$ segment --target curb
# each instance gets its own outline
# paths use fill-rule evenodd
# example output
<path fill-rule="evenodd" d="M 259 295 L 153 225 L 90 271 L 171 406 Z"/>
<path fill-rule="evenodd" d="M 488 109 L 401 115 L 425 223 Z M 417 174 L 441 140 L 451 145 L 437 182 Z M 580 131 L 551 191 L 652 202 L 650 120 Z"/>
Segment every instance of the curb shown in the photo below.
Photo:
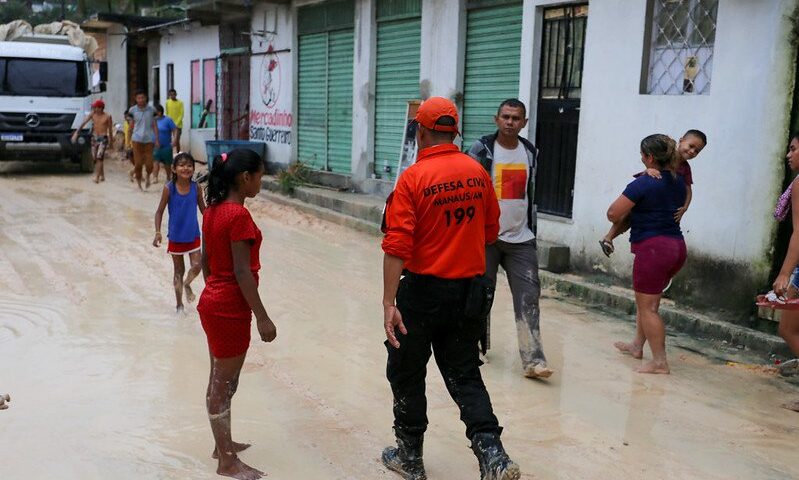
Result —
<path fill-rule="evenodd" d="M 672 331 L 689 335 L 697 339 L 707 339 L 720 343 L 714 347 L 722 348 L 724 344 L 761 356 L 771 364 L 771 356 L 793 358 L 792 354 L 782 338 L 752 329 L 715 319 L 703 314 L 668 305 L 661 305 L 660 313 L 666 326 Z M 554 273 L 541 269 L 539 273 L 542 287 L 551 289 L 563 296 L 563 300 L 579 299 L 582 306 L 599 309 L 614 315 L 633 319 L 636 311 L 633 291 L 616 287 L 609 287 L 587 282 L 576 275 Z M 262 191 L 262 195 L 279 204 L 292 207 L 304 213 L 347 227 L 376 236 L 381 235 L 379 225 L 373 221 L 349 215 L 315 203 L 329 204 L 329 200 L 323 199 L 324 195 L 306 196 L 302 200 L 271 191 Z M 357 214 L 365 212 L 361 205 L 336 207 Z M 267 188 L 272 191 L 274 183 Z M 374 218 L 371 214 L 366 218 Z"/>
<path fill-rule="evenodd" d="M 786 358 L 793 358 L 792 354 L 782 338 L 738 325 L 714 319 L 702 314 L 667 305 L 662 305 L 659 312 L 666 326 L 673 331 L 686 334 L 699 339 L 710 339 L 762 355 L 768 360 L 774 355 Z M 612 314 L 634 318 L 636 311 L 633 292 L 624 290 L 622 294 L 619 288 L 612 288 L 586 282 L 572 275 L 556 274 L 541 270 L 539 274 L 543 287 L 552 289 L 562 295 L 581 300 L 585 306 L 599 308 Z"/>
<path fill-rule="evenodd" d="M 377 236 L 382 234 L 379 225 L 362 219 L 334 211 L 330 209 L 307 203 L 303 201 L 277 193 L 269 191 L 262 191 L 260 195 L 277 204 L 292 207 L 304 213 L 315 216 L 327 221 L 373 235 Z"/>

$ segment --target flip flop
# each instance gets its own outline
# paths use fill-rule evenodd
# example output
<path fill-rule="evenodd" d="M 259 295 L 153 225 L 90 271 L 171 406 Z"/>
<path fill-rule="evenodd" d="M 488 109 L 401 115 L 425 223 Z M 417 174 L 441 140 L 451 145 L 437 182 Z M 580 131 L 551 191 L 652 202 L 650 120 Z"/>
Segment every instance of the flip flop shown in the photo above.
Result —
<path fill-rule="evenodd" d="M 765 307 L 777 310 L 799 310 L 799 298 L 795 299 L 789 299 L 778 295 L 771 290 L 768 294 L 762 295 L 758 295 L 756 299 L 756 305 L 760 307 Z"/>
<path fill-rule="evenodd" d="M 799 374 L 799 359 L 792 359 L 777 365 L 777 369 L 780 375 L 788 377 L 789 376 L 794 376 Z"/>
<path fill-rule="evenodd" d="M 604 254 L 608 257 L 614 252 L 614 248 L 612 242 L 611 242 L 607 240 L 603 239 L 599 241 L 600 246 Z"/>

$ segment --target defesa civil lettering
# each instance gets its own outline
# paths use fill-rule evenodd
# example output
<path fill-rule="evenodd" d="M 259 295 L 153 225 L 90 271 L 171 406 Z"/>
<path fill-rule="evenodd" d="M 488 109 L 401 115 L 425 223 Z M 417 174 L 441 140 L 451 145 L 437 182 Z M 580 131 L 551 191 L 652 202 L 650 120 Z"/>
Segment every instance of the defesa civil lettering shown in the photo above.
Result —
<path fill-rule="evenodd" d="M 465 188 L 463 182 L 460 180 L 453 181 L 431 185 L 424 188 L 424 196 L 426 197 L 437 193 L 454 191 L 460 189 Z"/>
<path fill-rule="evenodd" d="M 473 188 L 477 187 L 484 188 L 486 187 L 486 183 L 484 179 L 477 177 L 465 179 L 465 182 L 461 179 L 431 185 L 424 187 L 423 192 L 425 197 L 440 193 L 452 192 L 469 187 L 469 188 Z"/>
<path fill-rule="evenodd" d="M 472 200 L 479 200 L 483 198 L 483 194 L 479 191 L 475 192 L 470 192 L 468 191 L 463 193 L 446 196 L 438 197 L 433 200 L 433 205 L 438 206 L 446 205 L 451 203 L 462 202 Z"/>

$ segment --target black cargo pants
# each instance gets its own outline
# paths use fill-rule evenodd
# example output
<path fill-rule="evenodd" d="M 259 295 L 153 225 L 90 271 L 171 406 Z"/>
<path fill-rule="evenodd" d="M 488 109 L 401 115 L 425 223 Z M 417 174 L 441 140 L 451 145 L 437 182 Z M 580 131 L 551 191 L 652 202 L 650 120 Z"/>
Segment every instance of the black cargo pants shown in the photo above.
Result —
<path fill-rule="evenodd" d="M 404 335 L 396 331 L 400 346 L 397 350 L 386 342 L 388 353 L 387 374 L 394 396 L 394 426 L 396 435 L 404 438 L 421 436 L 425 432 L 428 422 L 426 411 L 427 403 L 425 392 L 426 367 L 432 351 L 449 393 L 460 409 L 460 417 L 466 426 L 466 435 L 470 440 L 474 434 L 482 432 L 501 433 L 501 428 L 494 414 L 488 393 L 482 380 L 479 368 L 478 341 L 485 327 L 474 321 L 469 321 L 462 318 L 469 280 L 447 280 L 434 277 L 409 274 L 401 280 L 397 295 L 397 305 L 408 333 Z"/>

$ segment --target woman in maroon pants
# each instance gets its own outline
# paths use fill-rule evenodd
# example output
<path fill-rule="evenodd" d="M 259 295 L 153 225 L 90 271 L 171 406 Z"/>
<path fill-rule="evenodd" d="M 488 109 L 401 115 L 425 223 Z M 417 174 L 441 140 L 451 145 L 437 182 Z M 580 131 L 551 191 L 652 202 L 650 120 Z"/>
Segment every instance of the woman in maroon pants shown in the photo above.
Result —
<path fill-rule="evenodd" d="M 663 290 L 682 267 L 686 259 L 686 247 L 679 224 L 675 219 L 675 212 L 685 204 L 686 190 L 684 181 L 675 171 L 678 159 L 677 147 L 674 140 L 665 135 L 655 134 L 641 140 L 641 160 L 647 169 L 652 168 L 661 171 L 661 178 L 642 175 L 629 184 L 624 191 L 609 207 L 607 217 L 613 223 L 622 222 L 630 224 L 630 240 L 635 258 L 633 266 L 633 282 L 637 311 L 636 319 L 637 331 L 632 342 L 616 342 L 615 346 L 621 351 L 640 359 L 643 355 L 644 342 L 649 341 L 653 359 L 636 370 L 641 373 L 670 374 L 666 357 L 664 324 L 658 312 Z"/>

